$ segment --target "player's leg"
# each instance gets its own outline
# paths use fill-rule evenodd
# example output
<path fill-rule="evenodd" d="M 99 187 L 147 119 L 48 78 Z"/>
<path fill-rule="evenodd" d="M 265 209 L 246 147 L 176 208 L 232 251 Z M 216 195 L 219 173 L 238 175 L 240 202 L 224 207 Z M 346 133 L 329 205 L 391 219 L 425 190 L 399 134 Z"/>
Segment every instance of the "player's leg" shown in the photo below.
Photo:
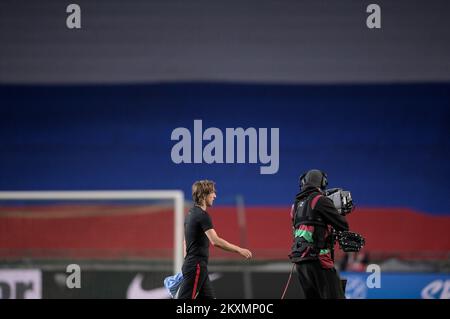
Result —
<path fill-rule="evenodd" d="M 197 295 L 198 287 L 201 275 L 201 268 L 199 263 L 194 264 L 187 264 L 183 265 L 183 280 L 181 284 L 180 288 L 178 292 L 178 299 L 195 299 L 196 295 Z"/>
<path fill-rule="evenodd" d="M 212 284 L 209 278 L 209 274 L 207 270 L 207 268 L 205 272 L 206 274 L 205 279 L 200 287 L 198 295 L 198 299 L 215 299 L 216 297 L 215 292 L 212 286 Z"/>

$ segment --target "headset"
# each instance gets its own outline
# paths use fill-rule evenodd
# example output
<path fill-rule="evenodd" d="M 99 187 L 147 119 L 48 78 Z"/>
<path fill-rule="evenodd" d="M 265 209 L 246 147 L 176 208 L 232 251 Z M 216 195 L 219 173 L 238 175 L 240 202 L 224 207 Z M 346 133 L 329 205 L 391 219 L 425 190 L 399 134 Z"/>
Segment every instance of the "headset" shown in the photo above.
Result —
<path fill-rule="evenodd" d="M 305 173 L 300 176 L 300 187 L 303 188 L 303 187 L 307 182 L 306 178 L 308 174 L 309 173 L 313 171 L 317 171 L 321 173 L 322 176 L 320 184 L 320 188 L 323 190 L 327 187 L 328 183 L 328 181 L 327 174 L 324 172 L 320 170 L 309 170 L 309 171 Z"/>

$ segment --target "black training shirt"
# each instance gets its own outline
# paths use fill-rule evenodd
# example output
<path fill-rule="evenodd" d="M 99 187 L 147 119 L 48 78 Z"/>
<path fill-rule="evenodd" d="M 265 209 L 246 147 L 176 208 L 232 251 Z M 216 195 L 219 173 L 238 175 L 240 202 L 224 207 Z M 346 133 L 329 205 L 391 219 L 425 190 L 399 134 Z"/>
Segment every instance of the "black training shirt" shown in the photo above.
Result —
<path fill-rule="evenodd" d="M 209 253 L 209 241 L 204 231 L 214 228 L 210 217 L 208 213 L 197 206 L 195 206 L 189 210 L 189 212 L 185 218 L 184 226 L 185 228 L 186 256 L 185 260 L 188 262 L 191 261 L 195 262 L 200 261 L 208 261 Z"/>

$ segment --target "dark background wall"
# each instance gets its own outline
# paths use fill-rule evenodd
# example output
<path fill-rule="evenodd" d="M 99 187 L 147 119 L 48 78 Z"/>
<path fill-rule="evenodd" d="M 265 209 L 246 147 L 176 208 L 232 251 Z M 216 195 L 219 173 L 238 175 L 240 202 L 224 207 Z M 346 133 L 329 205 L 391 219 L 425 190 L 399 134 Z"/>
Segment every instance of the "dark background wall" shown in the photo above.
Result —
<path fill-rule="evenodd" d="M 193 1 L 171 0 L 135 0 L 131 1 L 111 0 L 75 0 L 81 7 L 82 30 L 70 30 L 66 28 L 66 6 L 72 2 L 55 0 L 28 1 L 6 0 L 0 2 L 0 83 L 114 83 L 176 81 L 234 81 L 308 83 L 365 82 L 422 82 L 450 80 L 450 22 L 448 15 L 450 4 L 447 0 L 382 0 L 372 1 L 350 0 L 281 0 L 197 0 Z M 366 28 L 366 7 L 372 3 L 380 4 L 382 27 L 379 31 Z"/>

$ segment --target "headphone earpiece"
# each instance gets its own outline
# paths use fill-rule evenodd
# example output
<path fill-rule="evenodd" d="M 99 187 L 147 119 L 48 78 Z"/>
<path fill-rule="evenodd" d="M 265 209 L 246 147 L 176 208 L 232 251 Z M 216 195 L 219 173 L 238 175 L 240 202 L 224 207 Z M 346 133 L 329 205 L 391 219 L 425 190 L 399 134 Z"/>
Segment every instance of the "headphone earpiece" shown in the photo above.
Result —
<path fill-rule="evenodd" d="M 321 188 L 324 189 L 328 186 L 328 183 L 327 174 L 322 171 L 321 170 L 322 176 Z"/>
<path fill-rule="evenodd" d="M 300 186 L 302 189 L 305 184 L 305 178 L 307 173 L 305 173 L 301 175 L 299 181 Z"/>

